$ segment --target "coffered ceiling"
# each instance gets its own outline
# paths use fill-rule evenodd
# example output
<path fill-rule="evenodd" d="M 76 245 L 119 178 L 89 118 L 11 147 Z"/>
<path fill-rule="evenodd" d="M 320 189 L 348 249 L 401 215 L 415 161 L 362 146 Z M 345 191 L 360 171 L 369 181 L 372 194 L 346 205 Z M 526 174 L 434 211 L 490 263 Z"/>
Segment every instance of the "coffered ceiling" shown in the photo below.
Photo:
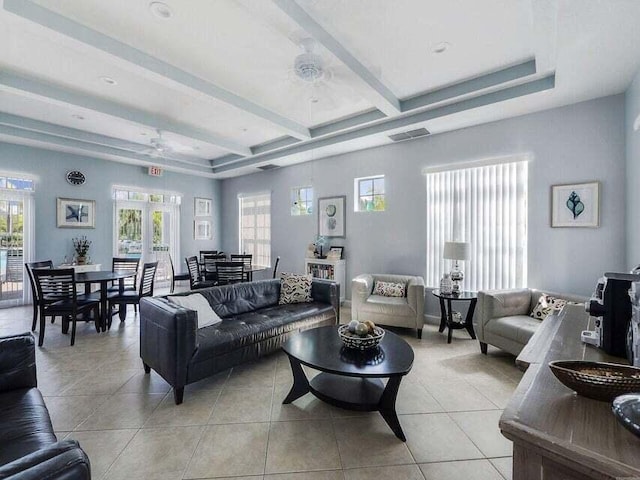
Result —
<path fill-rule="evenodd" d="M 387 0 L 91 0 L 0 0 L 0 140 L 141 165 L 159 165 L 166 169 L 215 178 L 247 174 L 266 164 L 281 166 L 392 142 L 388 135 L 424 127 L 433 134 L 625 91 L 640 64 L 640 1 L 634 0 Z"/>

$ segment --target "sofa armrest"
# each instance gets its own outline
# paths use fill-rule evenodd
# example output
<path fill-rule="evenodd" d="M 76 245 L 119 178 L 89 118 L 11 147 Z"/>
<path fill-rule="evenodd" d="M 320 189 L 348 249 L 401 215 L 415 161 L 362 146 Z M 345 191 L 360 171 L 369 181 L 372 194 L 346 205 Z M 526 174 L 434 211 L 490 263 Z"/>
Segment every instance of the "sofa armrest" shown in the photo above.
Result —
<path fill-rule="evenodd" d="M 424 312 L 425 290 L 425 285 L 422 277 L 412 277 L 407 284 L 407 301 L 412 308 L 416 311 L 416 323 L 418 330 L 424 327 Z"/>
<path fill-rule="evenodd" d="M 35 348 L 35 344 L 33 336 L 29 333 L 4 337 L 0 338 L 0 392 L 23 388 L 37 387 Z"/>
<path fill-rule="evenodd" d="M 91 478 L 90 460 L 75 440 L 66 440 L 49 445 L 7 464 L 0 466 L 0 479 L 31 480 L 82 480 Z"/>
<path fill-rule="evenodd" d="M 195 311 L 183 308 L 161 298 L 147 297 L 140 300 L 140 355 L 145 365 L 151 367 L 175 388 L 181 388 L 186 385 L 188 365 L 197 347 L 197 315 Z"/>
<path fill-rule="evenodd" d="M 311 295 L 313 300 L 331 304 L 335 310 L 336 322 L 339 323 L 340 315 L 340 285 L 334 281 L 318 279 L 313 279 L 312 284 Z"/>
<path fill-rule="evenodd" d="M 364 304 L 373 290 L 374 280 L 373 275 L 367 274 L 361 274 L 352 279 L 352 287 L 351 291 L 352 297 L 352 312 L 355 316 L 351 317 L 357 319 L 357 314 L 358 306 Z"/>
<path fill-rule="evenodd" d="M 529 315 L 529 308 L 531 300 L 531 289 L 498 290 L 482 291 L 478 292 L 477 312 L 474 318 L 474 330 L 481 343 L 484 339 L 484 326 L 492 319 L 508 316 L 521 315 Z"/>

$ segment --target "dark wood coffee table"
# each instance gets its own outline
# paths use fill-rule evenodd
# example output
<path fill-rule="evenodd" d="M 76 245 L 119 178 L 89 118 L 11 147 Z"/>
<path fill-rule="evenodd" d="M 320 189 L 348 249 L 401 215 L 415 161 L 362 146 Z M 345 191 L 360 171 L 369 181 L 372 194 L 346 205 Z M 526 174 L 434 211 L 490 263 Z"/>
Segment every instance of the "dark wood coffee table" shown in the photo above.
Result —
<path fill-rule="evenodd" d="M 346 409 L 362 411 L 378 411 L 398 438 L 406 441 L 395 410 L 395 403 L 402 377 L 410 372 L 414 358 L 413 350 L 407 342 L 388 330 L 378 348 L 363 352 L 345 348 L 337 332 L 337 326 L 326 326 L 308 330 L 295 334 L 283 345 L 283 349 L 288 356 L 294 379 L 293 386 L 283 403 L 288 404 L 310 392 L 318 398 L 332 405 Z M 309 381 L 300 365 L 306 365 L 322 372 Z M 389 378 L 385 387 L 381 378 Z"/>

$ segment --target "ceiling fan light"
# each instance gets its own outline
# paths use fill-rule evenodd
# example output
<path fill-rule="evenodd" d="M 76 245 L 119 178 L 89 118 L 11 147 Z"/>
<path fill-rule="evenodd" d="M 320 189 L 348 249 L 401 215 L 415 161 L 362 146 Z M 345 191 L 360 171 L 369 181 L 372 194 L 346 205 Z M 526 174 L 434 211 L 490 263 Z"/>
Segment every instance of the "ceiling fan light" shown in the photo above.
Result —
<path fill-rule="evenodd" d="M 313 82 L 322 78 L 323 74 L 323 65 L 322 58 L 318 55 L 314 53 L 304 53 L 296 56 L 294 63 L 294 70 L 297 76 L 304 81 L 309 82 Z"/>

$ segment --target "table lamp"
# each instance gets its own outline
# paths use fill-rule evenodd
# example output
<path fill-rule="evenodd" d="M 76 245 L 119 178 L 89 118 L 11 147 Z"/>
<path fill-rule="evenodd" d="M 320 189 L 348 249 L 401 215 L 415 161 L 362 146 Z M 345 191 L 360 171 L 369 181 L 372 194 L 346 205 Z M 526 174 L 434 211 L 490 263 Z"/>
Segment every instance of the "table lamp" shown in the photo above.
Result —
<path fill-rule="evenodd" d="M 464 279 L 464 275 L 459 266 L 459 261 L 469 260 L 470 256 L 470 244 L 467 242 L 445 242 L 443 256 L 444 259 L 449 259 L 455 261 L 453 269 L 451 272 L 451 279 L 453 282 L 453 294 L 459 294 L 461 290 L 460 283 Z"/>

